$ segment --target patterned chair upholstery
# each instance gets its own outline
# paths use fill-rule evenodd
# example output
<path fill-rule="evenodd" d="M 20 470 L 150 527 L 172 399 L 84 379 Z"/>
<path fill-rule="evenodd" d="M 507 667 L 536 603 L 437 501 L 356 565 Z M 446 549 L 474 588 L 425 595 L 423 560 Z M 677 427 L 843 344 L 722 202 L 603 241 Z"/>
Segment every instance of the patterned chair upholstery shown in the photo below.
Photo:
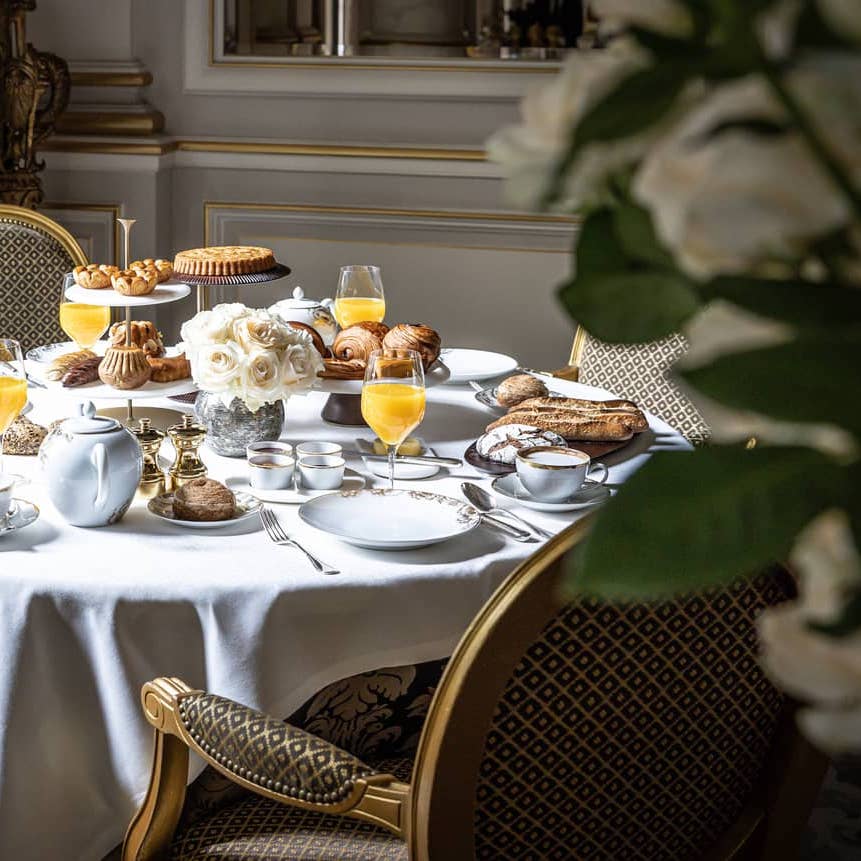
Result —
<path fill-rule="evenodd" d="M 0 335 L 20 341 L 25 351 L 37 345 L 67 340 L 58 323 L 58 306 L 63 275 L 77 265 L 86 263 L 86 256 L 74 238 L 58 224 L 45 216 L 28 209 L 2 205 L 0 209 L 0 258 L 3 262 L 0 273 Z"/>
<path fill-rule="evenodd" d="M 670 424 L 695 445 L 707 443 L 710 437 L 709 428 L 698 409 L 668 376 L 670 369 L 687 351 L 688 343 L 680 333 L 657 341 L 635 345 L 607 343 L 596 339 L 580 327 L 576 334 L 570 365 L 577 368 L 578 382 L 607 389 L 623 397 L 631 399 Z"/>
<path fill-rule="evenodd" d="M 793 582 L 783 571 L 772 571 L 723 590 L 655 604 L 610 605 L 579 598 L 559 607 L 559 580 L 585 526 L 581 522 L 550 542 L 513 573 L 480 613 L 453 655 L 431 701 L 416 755 L 355 758 L 318 738 L 310 741 L 259 713 L 164 678 L 147 684 L 143 696 L 146 716 L 157 728 L 153 784 L 125 839 L 123 861 L 138 861 L 163 853 L 175 861 L 269 859 L 276 861 L 359 859 L 571 861 L 686 861 L 730 858 L 755 840 L 762 859 L 789 858 L 819 783 L 820 763 L 800 777 L 786 766 L 800 761 L 796 754 L 775 756 L 787 705 L 757 667 L 754 621 L 760 611 L 793 595 Z M 176 829 L 189 747 L 250 792 Z M 296 793 L 309 784 L 331 793 L 322 803 Z M 794 792 L 792 812 L 782 803 L 784 785 Z M 318 758 L 312 770 L 302 771 L 310 748 Z M 333 772 L 321 784 L 317 774 L 329 764 Z M 200 702 L 214 720 L 201 720 Z"/>

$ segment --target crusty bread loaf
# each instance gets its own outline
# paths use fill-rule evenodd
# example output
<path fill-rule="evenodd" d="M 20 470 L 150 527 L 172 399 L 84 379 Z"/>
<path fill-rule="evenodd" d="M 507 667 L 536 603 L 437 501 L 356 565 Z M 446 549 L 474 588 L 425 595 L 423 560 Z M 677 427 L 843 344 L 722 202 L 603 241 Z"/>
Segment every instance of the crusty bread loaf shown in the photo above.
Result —
<path fill-rule="evenodd" d="M 549 411 L 523 410 L 517 408 L 486 427 L 488 432 L 496 428 L 511 424 L 529 425 L 558 434 L 566 439 L 592 441 L 623 441 L 631 438 L 635 431 L 618 415 L 586 417 L 577 416 L 570 412 L 562 411 Z"/>
<path fill-rule="evenodd" d="M 640 409 L 632 402 L 624 400 L 595 401 L 573 398 L 549 397 L 540 397 L 526 400 L 518 404 L 508 412 L 529 410 L 538 413 L 556 413 L 561 412 L 583 418 L 607 418 L 616 416 L 626 424 L 636 433 L 646 430 L 648 426 L 648 421 Z"/>

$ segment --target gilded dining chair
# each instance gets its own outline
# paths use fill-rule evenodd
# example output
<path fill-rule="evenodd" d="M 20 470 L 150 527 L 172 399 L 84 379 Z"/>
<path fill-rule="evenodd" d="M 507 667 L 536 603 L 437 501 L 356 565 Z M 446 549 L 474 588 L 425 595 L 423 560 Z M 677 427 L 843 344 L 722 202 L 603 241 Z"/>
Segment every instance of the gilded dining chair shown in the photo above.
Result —
<path fill-rule="evenodd" d="M 43 344 L 66 340 L 58 321 L 58 306 L 63 275 L 74 267 L 87 263 L 86 256 L 74 237 L 60 225 L 46 216 L 33 210 L 10 205 L 0 205 L 0 258 L 3 262 L 0 272 L 0 332 L 21 342 L 24 350 Z"/>
<path fill-rule="evenodd" d="M 655 604 L 611 605 L 579 598 L 560 605 L 560 579 L 588 524 L 571 526 L 518 567 L 479 613 L 452 656 L 430 704 L 415 759 L 363 760 L 308 732 L 173 678 L 158 678 L 142 687 L 142 707 L 156 734 L 150 787 L 126 834 L 122 861 L 150 859 L 244 861 L 248 859 L 467 861 L 471 859 L 657 861 L 754 857 L 775 861 L 791 858 L 821 780 L 824 762 L 792 732 L 788 705 L 762 674 L 756 660 L 755 616 L 764 608 L 793 595 L 793 583 L 775 571 L 723 590 Z M 177 829 L 186 786 L 189 749 L 246 791 L 231 803 Z"/>
<path fill-rule="evenodd" d="M 670 424 L 695 445 L 707 443 L 710 437 L 708 425 L 696 406 L 667 375 L 673 364 L 685 354 L 689 345 L 683 335 L 675 334 L 661 340 L 640 344 L 614 344 L 598 340 L 580 326 L 576 331 L 568 367 L 556 372 L 556 375 L 610 390 L 620 397 L 629 398 Z"/>

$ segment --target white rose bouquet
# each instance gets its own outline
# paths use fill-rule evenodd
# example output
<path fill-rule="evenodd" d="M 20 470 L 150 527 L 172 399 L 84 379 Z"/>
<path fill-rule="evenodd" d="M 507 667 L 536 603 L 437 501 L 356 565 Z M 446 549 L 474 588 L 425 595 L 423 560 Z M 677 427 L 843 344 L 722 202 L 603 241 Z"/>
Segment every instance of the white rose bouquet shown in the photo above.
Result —
<path fill-rule="evenodd" d="M 211 310 L 200 312 L 182 325 L 181 332 L 182 346 L 191 364 L 192 375 L 199 388 L 209 393 L 219 395 L 226 407 L 237 397 L 250 411 L 255 412 L 263 405 L 286 399 L 293 394 L 304 393 L 312 388 L 322 367 L 322 360 L 307 332 L 290 327 L 278 317 L 263 309 L 251 309 L 240 303 L 221 304 Z"/>
<path fill-rule="evenodd" d="M 760 630 L 767 670 L 779 684 L 810 701 L 801 724 L 816 743 L 836 749 L 861 749 L 861 411 L 855 396 L 861 352 L 861 0 L 590 0 L 609 45 L 601 50 L 575 52 L 557 79 L 524 100 L 521 124 L 499 131 L 488 143 L 489 153 L 506 171 L 511 202 L 576 213 L 581 218 L 574 273 L 558 294 L 569 315 L 599 340 L 637 345 L 683 331 L 692 349 L 675 372 L 711 424 L 713 444 L 686 455 L 658 451 L 603 509 L 582 548 L 572 586 L 606 598 L 644 599 L 725 584 L 785 558 L 795 544 L 802 599 L 763 614 Z"/>

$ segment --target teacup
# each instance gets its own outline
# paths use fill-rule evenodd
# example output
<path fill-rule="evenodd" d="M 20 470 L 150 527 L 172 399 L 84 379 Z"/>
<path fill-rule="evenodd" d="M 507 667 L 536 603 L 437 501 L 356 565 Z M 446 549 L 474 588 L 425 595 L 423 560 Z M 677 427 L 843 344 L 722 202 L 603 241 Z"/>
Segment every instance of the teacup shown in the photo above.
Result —
<path fill-rule="evenodd" d="M 278 441 L 268 441 L 262 440 L 248 444 L 246 447 L 246 456 L 249 458 L 259 455 L 271 455 L 276 454 L 286 456 L 292 456 L 293 452 L 293 446 L 289 443 Z"/>
<path fill-rule="evenodd" d="M 604 464 L 598 463 L 593 464 L 589 455 L 580 450 L 558 446 L 537 446 L 524 449 L 517 453 L 516 460 L 517 475 L 525 489 L 538 500 L 553 502 L 565 500 L 580 490 L 587 478 L 598 484 L 603 484 L 608 476 L 608 469 Z M 603 470 L 601 477 L 596 479 L 588 473 L 593 466 Z"/>
<path fill-rule="evenodd" d="M 298 444 L 295 449 L 297 459 L 307 456 L 322 455 L 327 455 L 340 457 L 343 453 L 343 447 L 337 443 L 322 441 L 310 441 Z"/>
<path fill-rule="evenodd" d="M 297 463 L 301 482 L 304 487 L 314 490 L 334 490 L 340 488 L 344 480 L 345 462 L 344 458 L 338 455 L 322 454 L 301 456 Z"/>
<path fill-rule="evenodd" d="M 276 490 L 289 489 L 293 483 L 295 462 L 293 457 L 282 454 L 270 454 L 259 454 L 249 457 L 248 464 L 251 487 L 263 490 Z"/>
<path fill-rule="evenodd" d="M 13 493 L 17 477 L 9 474 L 0 474 L 0 520 L 4 519 L 7 515 L 12 507 Z"/>

